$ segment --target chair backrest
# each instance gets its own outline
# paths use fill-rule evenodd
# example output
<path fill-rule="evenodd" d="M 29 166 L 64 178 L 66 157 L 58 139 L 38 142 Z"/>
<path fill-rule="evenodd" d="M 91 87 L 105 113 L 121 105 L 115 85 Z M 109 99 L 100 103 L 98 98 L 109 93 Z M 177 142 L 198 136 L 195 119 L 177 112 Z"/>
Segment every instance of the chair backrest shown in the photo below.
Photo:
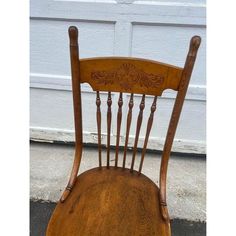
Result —
<path fill-rule="evenodd" d="M 123 93 L 130 93 L 130 99 L 128 105 L 128 110 L 126 128 L 126 134 L 122 167 L 126 168 L 126 157 L 132 114 L 134 94 L 142 94 L 138 117 L 130 171 L 133 172 L 137 148 L 141 124 L 142 124 L 143 112 L 145 105 L 145 95 L 153 95 L 153 101 L 147 125 L 146 133 L 138 172 L 141 173 L 149 136 L 151 130 L 158 97 L 162 95 L 162 92 L 166 89 L 174 89 L 177 93 L 170 121 L 163 151 L 160 169 L 160 198 L 164 207 L 166 204 L 166 179 L 168 162 L 175 133 L 186 93 L 198 50 L 201 40 L 200 36 L 195 36 L 191 39 L 189 50 L 184 67 L 182 68 L 150 60 L 121 57 L 92 58 L 86 59 L 79 59 L 78 40 L 78 29 L 72 25 L 69 30 L 72 79 L 73 98 L 74 106 L 74 115 L 76 139 L 76 154 L 72 175 L 77 174 L 81 158 L 82 140 L 83 133 L 82 124 L 81 94 L 80 83 L 88 83 L 96 93 L 97 118 L 98 138 L 98 148 L 99 166 L 102 167 L 101 142 L 101 111 L 100 107 L 101 103 L 99 90 L 108 92 L 107 105 L 107 163 L 106 165 L 109 169 L 110 163 L 110 141 L 112 112 L 111 111 L 112 102 L 111 92 L 119 92 L 117 119 L 116 148 L 115 157 L 115 166 L 118 166 L 118 161 L 121 121 L 122 119 Z"/>

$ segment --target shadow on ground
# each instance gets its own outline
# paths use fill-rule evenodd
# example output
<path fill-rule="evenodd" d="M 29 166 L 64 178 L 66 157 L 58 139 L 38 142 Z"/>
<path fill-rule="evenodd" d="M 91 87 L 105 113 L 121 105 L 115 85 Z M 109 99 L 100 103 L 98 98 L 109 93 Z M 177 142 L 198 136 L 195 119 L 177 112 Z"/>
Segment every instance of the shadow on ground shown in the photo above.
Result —
<path fill-rule="evenodd" d="M 45 236 L 46 228 L 51 215 L 56 205 L 56 203 L 52 203 L 39 201 L 30 201 L 30 236 Z M 171 223 L 172 231 L 172 236 L 205 236 L 206 234 L 206 223 L 202 222 L 193 222 L 185 220 L 174 219 Z"/>

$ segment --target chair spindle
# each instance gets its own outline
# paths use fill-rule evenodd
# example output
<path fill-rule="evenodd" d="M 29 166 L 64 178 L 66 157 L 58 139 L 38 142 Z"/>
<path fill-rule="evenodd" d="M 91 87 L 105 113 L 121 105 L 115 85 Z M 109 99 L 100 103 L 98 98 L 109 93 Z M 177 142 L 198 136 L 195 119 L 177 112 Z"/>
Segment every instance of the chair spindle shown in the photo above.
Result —
<path fill-rule="evenodd" d="M 143 164 L 144 158 L 146 151 L 148 141 L 149 137 L 153 122 L 154 113 L 156 110 L 157 95 L 156 97 L 155 95 L 151 108 L 151 112 L 148 120 L 146 134 L 144 142 L 144 145 L 142 151 L 141 159 L 139 169 L 139 174 L 141 173 Z"/>
<path fill-rule="evenodd" d="M 111 92 L 108 92 L 108 96 L 107 103 L 108 107 L 107 114 L 107 166 L 109 169 L 110 159 L 110 140 L 111 124 L 111 119 L 112 115 L 111 110 L 112 101 L 111 96 Z"/>
<path fill-rule="evenodd" d="M 134 104 L 133 101 L 133 92 L 130 97 L 129 104 L 129 106 L 128 104 L 129 108 L 127 118 L 126 132 L 126 136 L 124 149 L 123 162 L 123 168 L 125 168 L 126 160 L 127 149 L 129 137 L 130 128 L 131 124 L 132 116 L 132 109 Z"/>
<path fill-rule="evenodd" d="M 121 92 L 119 97 L 118 104 L 119 109 L 118 107 L 117 118 L 117 128 L 116 143 L 116 148 L 115 161 L 115 165 L 117 168 L 118 162 L 118 158 L 119 146 L 120 136 L 120 132 L 122 117 L 122 111 L 123 99 L 122 94 Z"/>
<path fill-rule="evenodd" d="M 140 106 L 140 109 L 137 121 L 136 132 L 134 145 L 133 152 L 132 161 L 130 171 L 132 172 L 134 167 L 136 152 L 137 154 L 137 147 L 139 136 L 141 126 L 143 117 L 143 111 L 145 107 L 145 94 L 143 94 L 141 102 L 139 108 Z"/>
<path fill-rule="evenodd" d="M 98 138 L 98 146 L 99 162 L 99 167 L 103 166 L 102 165 L 101 149 L 101 112 L 100 108 L 101 102 L 100 98 L 99 91 L 97 91 L 96 106 L 97 104 L 97 122 Z"/>

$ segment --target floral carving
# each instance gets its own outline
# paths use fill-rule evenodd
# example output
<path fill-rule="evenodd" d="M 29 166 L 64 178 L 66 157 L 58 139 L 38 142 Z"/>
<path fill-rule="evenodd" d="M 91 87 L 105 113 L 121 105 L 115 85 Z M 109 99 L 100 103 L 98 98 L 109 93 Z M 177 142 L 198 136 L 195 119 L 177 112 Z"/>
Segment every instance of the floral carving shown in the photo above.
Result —
<path fill-rule="evenodd" d="M 147 73 L 133 65 L 133 64 L 128 63 L 124 63 L 116 69 L 115 69 L 111 71 L 95 71 L 91 73 L 91 76 L 92 80 L 96 81 L 96 83 L 106 85 L 110 84 L 111 85 L 118 82 L 121 87 L 128 90 L 131 90 L 133 84 L 138 84 L 142 87 L 150 88 L 151 87 L 157 88 L 158 87 L 162 84 L 164 80 L 164 76 L 150 73 Z"/>

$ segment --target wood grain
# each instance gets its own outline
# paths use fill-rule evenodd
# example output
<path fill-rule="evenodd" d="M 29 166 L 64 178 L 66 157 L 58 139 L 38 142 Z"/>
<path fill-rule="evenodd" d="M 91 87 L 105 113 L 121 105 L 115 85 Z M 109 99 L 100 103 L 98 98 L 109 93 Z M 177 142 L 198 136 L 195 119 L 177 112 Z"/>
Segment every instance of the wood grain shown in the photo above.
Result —
<path fill-rule="evenodd" d="M 185 63 L 184 69 L 182 74 L 179 88 L 173 109 L 169 125 L 165 142 L 162 157 L 160 169 L 160 203 L 161 207 L 162 215 L 165 220 L 169 218 L 168 214 L 166 198 L 166 187 L 167 173 L 168 163 L 175 134 L 179 119 L 183 105 L 189 83 L 197 54 L 197 52 L 201 42 L 201 38 L 198 36 L 194 36 L 191 40 L 188 54 Z"/>
<path fill-rule="evenodd" d="M 101 149 L 101 112 L 100 108 L 101 102 L 100 98 L 99 91 L 96 92 L 97 96 L 96 100 L 97 112 L 97 122 L 98 138 L 98 149 L 99 163 L 99 167 L 103 166 L 102 165 Z"/>
<path fill-rule="evenodd" d="M 132 117 L 132 111 L 134 103 L 133 100 L 133 94 L 130 95 L 129 105 L 128 103 L 129 109 L 127 117 L 126 133 L 126 135 L 124 148 L 123 161 L 123 168 L 125 168 L 126 160 L 127 151 L 129 136 L 130 129 Z"/>
<path fill-rule="evenodd" d="M 200 36 L 194 36 L 191 40 L 189 49 L 184 68 L 176 67 L 158 62 L 143 59 L 114 57 L 85 59 L 79 61 L 78 38 L 78 31 L 76 27 L 69 27 L 72 80 L 75 130 L 75 156 L 69 182 L 50 220 L 47 230 L 47 236 L 79 236 L 119 235 L 171 236 L 166 197 L 166 184 L 168 163 L 173 141 L 183 104 L 201 40 Z M 160 169 L 160 189 L 147 177 L 141 173 L 145 154 L 156 108 L 157 98 L 167 87 L 178 91 L 171 117 L 164 146 Z M 96 101 L 97 111 L 98 143 L 99 167 L 85 172 L 77 177 L 82 155 L 82 117 L 80 84 L 88 82 L 97 93 Z M 134 170 L 135 159 L 145 104 L 145 95 L 155 95 L 148 121 L 142 154 L 138 172 Z M 127 151 L 130 129 L 132 123 L 133 93 L 142 94 L 142 98 L 138 117 L 131 165 L 130 169 L 125 168 Z M 101 116 L 99 91 L 108 91 L 107 107 L 107 165 L 102 168 L 101 151 Z M 111 108 L 112 103 L 111 92 L 119 92 L 117 120 L 117 133 L 115 167 L 110 167 L 110 142 L 112 113 Z M 123 99 L 121 95 L 125 92 L 131 93 L 127 118 L 123 164 L 122 168 L 118 167 L 118 156 Z"/>
<path fill-rule="evenodd" d="M 124 169 L 120 167 L 111 167 L 108 169 L 105 167 L 92 169 L 83 173 L 78 177 L 73 191 L 65 203 L 59 203 L 54 211 L 49 223 L 47 230 L 47 236 L 111 236 L 163 236 L 170 236 L 170 226 L 169 221 L 164 221 L 160 214 L 159 203 L 159 189 L 152 181 L 143 174 L 139 175 L 135 170 L 132 174 L 128 169 Z"/>
<path fill-rule="evenodd" d="M 147 146 L 149 137 L 153 122 L 154 113 L 156 109 L 157 96 L 155 96 L 151 107 L 151 112 L 148 120 L 146 132 L 144 143 L 142 151 L 141 159 L 139 169 L 139 173 L 141 173 L 143 164 L 144 158 L 146 151 Z"/>
<path fill-rule="evenodd" d="M 80 74 L 82 83 L 89 83 L 94 91 L 108 91 L 128 93 L 144 94 L 153 95 L 158 95 L 160 96 L 165 89 L 170 88 L 168 89 L 178 90 L 179 82 L 181 78 L 182 68 L 177 67 L 154 61 L 137 58 L 109 57 L 104 58 L 80 59 Z"/>
<path fill-rule="evenodd" d="M 122 112 L 123 98 L 122 93 L 120 93 L 118 103 L 118 105 L 119 109 L 118 107 L 117 118 L 117 128 L 116 141 L 116 145 L 115 162 L 115 166 L 118 166 L 118 159 L 119 149 L 120 133 L 121 126 L 122 116 Z"/>
<path fill-rule="evenodd" d="M 112 114 L 111 109 L 112 101 L 111 96 L 111 92 L 108 92 L 108 96 L 107 103 L 108 107 L 107 112 L 107 166 L 109 169 L 110 163 L 110 142 L 111 126 L 111 120 Z"/>
<path fill-rule="evenodd" d="M 145 107 L 145 93 L 142 97 L 141 102 L 139 108 L 140 106 L 140 109 L 137 121 L 136 130 L 134 145 L 133 150 L 132 160 L 131 165 L 131 169 L 130 167 L 131 172 L 133 171 L 135 160 L 136 155 L 137 151 L 137 145 L 138 143 L 140 130 L 142 122 L 143 116 L 143 111 Z"/>
<path fill-rule="evenodd" d="M 83 138 L 82 131 L 83 133 L 82 122 L 82 107 L 81 103 L 80 72 L 79 58 L 78 37 L 78 31 L 76 27 L 73 26 L 69 28 L 70 48 L 71 69 L 72 75 L 72 83 L 73 101 L 74 115 L 75 137 L 75 150 L 74 161 L 69 181 L 66 188 L 61 197 L 60 202 L 64 202 L 70 193 L 75 183 L 77 176 L 81 160 L 82 154 L 82 148 Z"/>

